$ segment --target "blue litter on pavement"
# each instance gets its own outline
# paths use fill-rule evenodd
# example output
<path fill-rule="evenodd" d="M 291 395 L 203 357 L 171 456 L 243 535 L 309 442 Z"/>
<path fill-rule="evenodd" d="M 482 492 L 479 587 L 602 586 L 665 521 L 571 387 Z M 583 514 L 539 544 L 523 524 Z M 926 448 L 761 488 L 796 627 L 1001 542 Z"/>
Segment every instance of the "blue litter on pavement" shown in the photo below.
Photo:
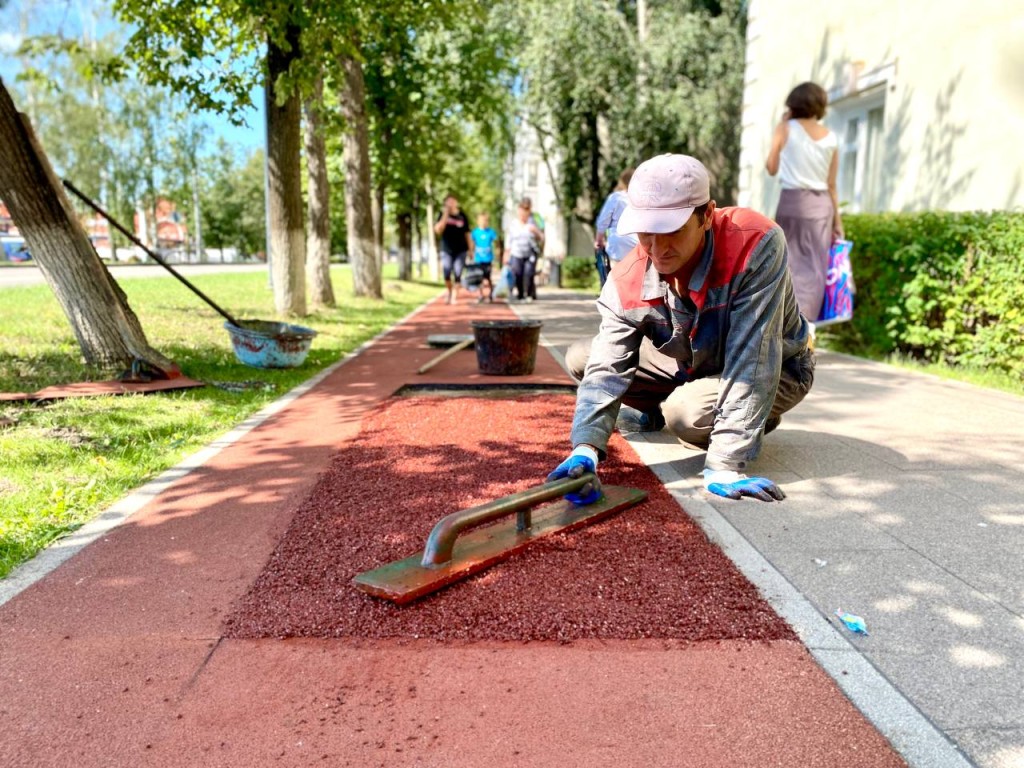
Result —
<path fill-rule="evenodd" d="M 856 615 L 844 612 L 840 608 L 834 613 L 851 632 L 858 634 L 869 635 L 864 619 Z"/>

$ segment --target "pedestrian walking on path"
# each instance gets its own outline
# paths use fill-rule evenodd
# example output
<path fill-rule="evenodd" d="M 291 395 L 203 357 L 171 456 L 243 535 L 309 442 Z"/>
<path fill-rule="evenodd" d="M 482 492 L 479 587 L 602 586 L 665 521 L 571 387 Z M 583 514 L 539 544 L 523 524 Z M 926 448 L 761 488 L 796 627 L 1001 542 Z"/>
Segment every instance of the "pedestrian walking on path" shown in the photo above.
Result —
<path fill-rule="evenodd" d="M 473 258 L 474 246 L 471 236 L 468 217 L 460 208 L 458 201 L 454 195 L 448 195 L 445 199 L 441 212 L 434 228 L 435 232 L 441 239 L 441 257 L 443 278 L 447 288 L 447 304 L 455 303 L 457 294 L 457 286 L 461 278 L 467 258 Z"/>
<path fill-rule="evenodd" d="M 486 212 L 481 212 L 477 219 L 477 227 L 473 229 L 471 234 L 475 249 L 474 263 L 481 271 L 481 278 L 479 304 L 485 301 L 493 303 L 493 297 L 494 289 L 492 277 L 492 269 L 496 244 L 500 244 L 499 234 L 490 225 L 490 215 Z M 484 291 L 484 285 L 486 285 L 486 295 Z"/>
<path fill-rule="evenodd" d="M 820 316 L 826 281 L 831 243 L 844 237 L 836 185 L 838 172 L 838 141 L 836 135 L 820 122 L 826 112 L 827 92 L 816 83 L 806 82 L 793 89 L 786 99 L 786 112 L 775 130 L 765 168 L 772 177 L 778 174 L 782 187 L 775 219 L 783 229 L 789 249 L 789 265 L 798 304 L 805 317 L 813 323 Z"/>
<path fill-rule="evenodd" d="M 602 258 L 598 258 L 598 267 L 602 287 L 607 278 L 607 271 L 626 256 L 637 244 L 636 234 L 619 234 L 618 229 L 618 222 L 628 203 L 626 191 L 635 170 L 631 167 L 623 171 L 614 190 L 606 199 L 598 215 L 595 225 L 597 231 L 595 239 L 595 250 L 598 254 L 605 253 L 609 262 L 606 266 Z"/>
<path fill-rule="evenodd" d="M 515 277 L 516 298 L 520 301 L 533 301 L 537 297 L 535 280 L 537 265 L 542 252 L 545 238 L 543 230 L 537 226 L 532 215 L 532 203 L 530 198 L 522 198 L 517 207 L 517 218 L 512 221 L 506 234 L 505 256 Z"/>
<path fill-rule="evenodd" d="M 595 471 L 616 422 L 624 432 L 668 429 L 686 443 L 707 450 L 704 478 L 706 490 L 726 498 L 754 497 L 765 501 L 780 500 L 785 496 L 772 480 L 742 473 L 759 453 L 763 434 L 777 427 L 782 415 L 804 399 L 813 384 L 814 360 L 809 344 L 809 324 L 799 312 L 786 262 L 786 239 L 776 223 L 744 207 L 719 209 L 711 198 L 707 169 L 694 157 L 666 154 L 641 163 L 628 186 L 628 205 L 618 223 L 619 234 L 638 233 L 639 244 L 614 268 L 597 302 L 602 321 L 596 338 L 576 341 L 566 354 L 566 363 L 579 385 L 571 436 L 573 453 L 551 473 L 548 480 Z M 599 497 L 599 488 L 586 488 L 569 498 L 578 503 L 590 503 Z"/>

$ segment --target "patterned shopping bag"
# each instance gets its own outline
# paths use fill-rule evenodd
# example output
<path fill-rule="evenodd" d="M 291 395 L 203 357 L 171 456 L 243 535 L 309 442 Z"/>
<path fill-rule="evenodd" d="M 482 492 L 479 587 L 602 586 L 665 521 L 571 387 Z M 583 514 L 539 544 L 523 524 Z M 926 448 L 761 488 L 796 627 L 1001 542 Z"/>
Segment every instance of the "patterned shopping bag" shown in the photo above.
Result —
<path fill-rule="evenodd" d="M 853 298 L 855 291 L 850 256 L 853 244 L 850 240 L 837 240 L 832 245 L 829 255 L 829 263 L 822 308 L 815 325 L 820 327 L 853 319 Z"/>

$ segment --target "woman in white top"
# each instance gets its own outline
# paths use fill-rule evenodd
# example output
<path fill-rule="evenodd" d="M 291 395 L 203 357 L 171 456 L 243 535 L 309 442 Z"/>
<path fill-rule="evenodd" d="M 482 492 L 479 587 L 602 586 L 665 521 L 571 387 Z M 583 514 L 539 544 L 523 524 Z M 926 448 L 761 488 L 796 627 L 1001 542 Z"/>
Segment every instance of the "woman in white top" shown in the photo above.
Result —
<path fill-rule="evenodd" d="M 775 130 L 765 168 L 771 176 L 779 175 L 782 189 L 775 218 L 786 236 L 795 294 L 802 313 L 812 322 L 818 319 L 823 301 L 830 247 L 833 241 L 844 236 L 839 208 L 836 182 L 838 170 L 838 140 L 834 133 L 820 123 L 826 112 L 827 94 L 821 86 L 811 82 L 805 82 L 793 89 L 786 99 L 786 112 Z"/>
<path fill-rule="evenodd" d="M 537 226 L 532 210 L 532 203 L 529 197 L 525 197 L 518 203 L 517 216 L 506 229 L 505 257 L 515 277 L 516 300 L 529 302 L 534 301 L 537 297 L 535 280 L 537 261 L 542 252 L 544 243 L 544 231 Z"/>

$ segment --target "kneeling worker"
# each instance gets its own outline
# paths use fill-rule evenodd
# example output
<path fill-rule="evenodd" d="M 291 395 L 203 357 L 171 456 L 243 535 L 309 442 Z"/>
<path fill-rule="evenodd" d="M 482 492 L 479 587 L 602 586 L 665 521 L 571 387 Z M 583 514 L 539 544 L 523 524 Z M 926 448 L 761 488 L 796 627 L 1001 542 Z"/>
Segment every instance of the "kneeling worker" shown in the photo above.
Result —
<path fill-rule="evenodd" d="M 796 304 L 787 262 L 787 248 L 783 233 L 773 221 L 747 208 L 718 208 L 710 197 L 708 171 L 696 158 L 667 153 L 642 163 L 628 185 L 628 204 L 618 224 L 619 234 L 637 233 L 639 243 L 613 270 L 596 303 L 602 320 L 596 337 L 575 342 L 566 354 L 566 364 L 579 383 L 571 437 L 573 453 L 548 476 L 548 481 L 595 471 L 617 422 L 621 431 L 655 431 L 664 427 L 689 444 L 707 450 L 703 482 L 709 492 L 733 499 L 749 496 L 767 501 L 784 499 L 784 494 L 772 480 L 743 474 L 749 463 L 757 457 L 763 434 L 777 427 L 781 416 L 802 400 L 813 384 L 814 358 L 809 345 L 809 325 Z M 589 486 L 567 497 L 578 505 L 597 501 L 601 492 Z"/>

